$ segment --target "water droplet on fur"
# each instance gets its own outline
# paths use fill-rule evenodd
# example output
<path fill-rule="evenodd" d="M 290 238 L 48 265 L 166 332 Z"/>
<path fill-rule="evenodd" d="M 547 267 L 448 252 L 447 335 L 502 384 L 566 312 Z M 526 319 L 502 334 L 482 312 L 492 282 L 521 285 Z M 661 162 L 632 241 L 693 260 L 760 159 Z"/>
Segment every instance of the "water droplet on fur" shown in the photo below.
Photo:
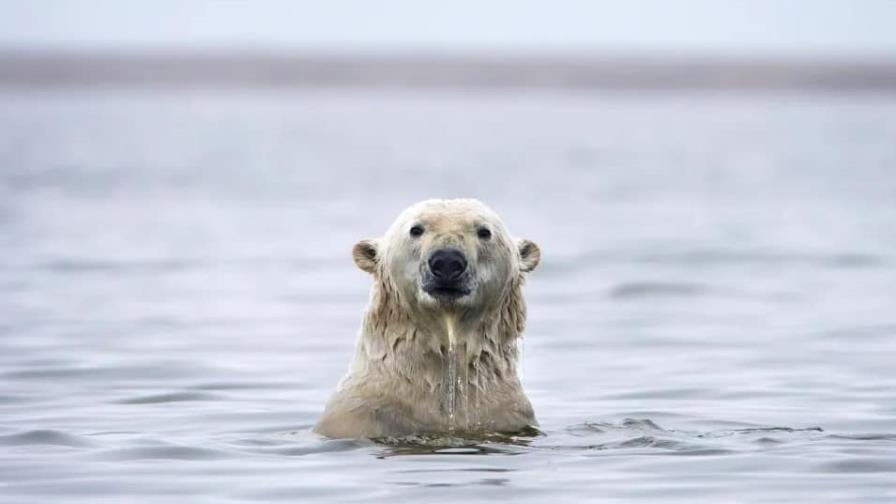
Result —
<path fill-rule="evenodd" d="M 445 320 L 449 339 L 447 371 L 447 396 L 446 401 L 447 405 L 449 426 L 448 424 L 449 433 L 454 431 L 455 427 L 456 398 L 457 394 L 457 352 L 454 329 L 454 320 L 447 316 Z"/>

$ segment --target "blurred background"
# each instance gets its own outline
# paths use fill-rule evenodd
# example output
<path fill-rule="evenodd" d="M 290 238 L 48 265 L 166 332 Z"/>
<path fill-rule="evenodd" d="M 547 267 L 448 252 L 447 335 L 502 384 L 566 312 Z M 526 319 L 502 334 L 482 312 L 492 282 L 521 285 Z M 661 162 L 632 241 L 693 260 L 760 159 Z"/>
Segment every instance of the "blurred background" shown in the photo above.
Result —
<path fill-rule="evenodd" d="M 107 499 L 238 502 L 307 499 L 425 498 L 429 500 L 622 497 L 692 502 L 696 499 L 889 501 L 896 497 L 896 372 L 896 1 L 498 1 L 410 2 L 5 0 L 0 7 L 0 501 L 30 502 Z M 349 249 L 359 239 L 380 235 L 405 206 L 429 197 L 476 197 L 495 208 L 515 234 L 538 242 L 543 260 L 526 285 L 530 316 L 523 351 L 523 380 L 546 436 L 507 443 L 398 447 L 322 440 L 309 430 L 348 364 L 371 280 L 352 265 Z"/>

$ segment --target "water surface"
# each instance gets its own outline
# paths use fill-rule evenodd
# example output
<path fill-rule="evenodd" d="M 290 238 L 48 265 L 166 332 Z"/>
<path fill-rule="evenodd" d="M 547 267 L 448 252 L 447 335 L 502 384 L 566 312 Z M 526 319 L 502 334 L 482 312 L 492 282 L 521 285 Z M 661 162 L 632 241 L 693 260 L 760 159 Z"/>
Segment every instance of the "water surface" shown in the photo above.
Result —
<path fill-rule="evenodd" d="M 670 501 L 894 501 L 896 495 L 896 98 L 890 95 L 621 93 L 288 92 L 6 91 L 0 94 L 0 499 L 6 502 L 220 502 L 422 500 L 429 502 L 501 499 L 525 502 L 643 499 Z M 530 315 L 523 351 L 523 380 L 541 424 L 542 434 L 480 440 L 429 438 L 380 442 L 321 439 L 309 431 L 350 359 L 370 280 L 349 259 L 353 242 L 380 234 L 403 207 L 430 196 L 474 196 L 496 208 L 516 235 L 538 241 L 544 256 L 526 286 Z"/>

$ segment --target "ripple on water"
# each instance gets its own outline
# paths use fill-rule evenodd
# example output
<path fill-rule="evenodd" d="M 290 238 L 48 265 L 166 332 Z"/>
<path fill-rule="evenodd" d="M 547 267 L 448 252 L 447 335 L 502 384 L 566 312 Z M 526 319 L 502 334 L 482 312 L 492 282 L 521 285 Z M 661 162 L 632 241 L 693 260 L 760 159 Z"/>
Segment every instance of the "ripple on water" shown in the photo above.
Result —
<path fill-rule="evenodd" d="M 5 372 L 1 376 L 6 380 L 37 381 L 46 381 L 64 379 L 77 380 L 83 382 L 117 382 L 126 381 L 130 382 L 154 379 L 163 379 L 167 380 L 210 373 L 212 369 L 176 362 L 159 362 L 151 364 L 108 366 L 49 366 Z"/>
<path fill-rule="evenodd" d="M 827 462 L 821 466 L 821 470 L 836 473 L 896 473 L 896 459 L 879 457 L 851 457 L 846 459 Z"/>
<path fill-rule="evenodd" d="M 835 439 L 839 439 L 859 441 L 887 441 L 896 442 L 896 434 L 888 434 L 868 433 L 866 434 L 857 434 L 853 435 L 841 434 L 832 434 L 829 438 Z"/>
<path fill-rule="evenodd" d="M 556 451 L 568 451 L 581 453 L 598 452 L 605 455 L 622 450 L 638 450 L 648 454 L 669 455 L 716 455 L 773 448 L 794 441 L 817 438 L 824 431 L 819 427 L 794 428 L 788 427 L 751 427 L 700 432 L 663 428 L 651 419 L 628 418 L 618 423 L 608 422 L 587 422 L 569 427 L 559 432 L 550 434 L 535 444 L 535 448 Z"/>
<path fill-rule="evenodd" d="M 0 446 L 33 446 L 42 445 L 76 447 L 84 447 L 93 445 L 89 441 L 81 437 L 57 430 L 45 429 L 36 429 L 9 435 L 0 436 Z"/>
<path fill-rule="evenodd" d="M 349 440 L 333 440 L 330 442 L 322 442 L 317 444 L 305 446 L 285 446 L 263 449 L 251 450 L 256 453 L 263 453 L 273 455 L 292 457 L 296 457 L 338 452 L 351 451 L 370 445 L 361 441 Z"/>
<path fill-rule="evenodd" d="M 563 431 L 567 434 L 578 436 L 585 436 L 595 434 L 604 434 L 609 432 L 634 431 L 668 432 L 653 421 L 649 419 L 642 419 L 626 418 L 620 424 L 616 424 L 608 422 L 585 422 L 581 424 L 569 427 Z"/>
<path fill-rule="evenodd" d="M 291 457 L 357 450 L 376 446 L 374 442 L 366 439 L 329 439 L 314 433 L 311 425 L 306 425 L 287 427 L 281 425 L 247 431 L 238 431 L 231 433 L 240 435 L 227 441 L 226 445 L 231 449 L 243 452 L 277 456 Z"/>
<path fill-rule="evenodd" d="M 130 404 L 134 405 L 143 404 L 154 404 L 176 402 L 199 401 L 210 401 L 220 399 L 217 395 L 208 393 L 198 392 L 176 392 L 172 393 L 168 393 L 142 396 L 115 401 L 118 404 Z"/>
<path fill-rule="evenodd" d="M 115 273 L 129 272 L 152 273 L 179 271 L 198 266 L 199 263 L 182 260 L 146 260 L 142 261 L 136 260 L 121 261 L 107 260 L 93 260 L 73 258 L 55 260 L 33 265 L 32 268 L 36 270 L 43 270 L 58 274 Z"/>
<path fill-rule="evenodd" d="M 284 381 L 280 382 L 251 382 L 248 381 L 244 382 L 213 382 L 198 384 L 190 387 L 191 389 L 198 390 L 224 391 L 235 390 L 273 389 L 287 389 L 292 390 L 296 388 L 296 384 L 292 382 L 288 382 Z"/>
<path fill-rule="evenodd" d="M 31 401 L 40 400 L 37 396 L 33 396 L 18 394 L 0 394 L 0 405 L 6 405 L 19 404 L 26 403 Z"/>
<path fill-rule="evenodd" d="M 896 325 L 892 324 L 884 324 L 872 325 L 865 325 L 849 327 L 844 327 L 818 332 L 817 336 L 839 341 L 848 338 L 859 338 L 868 340 L 885 339 L 889 340 L 896 335 Z"/>
<path fill-rule="evenodd" d="M 685 282 L 630 282 L 620 284 L 613 287 L 609 293 L 609 297 L 617 299 L 629 299 L 653 297 L 694 297 L 711 293 L 711 289 L 707 286 L 702 284 Z"/>
<path fill-rule="evenodd" d="M 783 433 L 789 434 L 808 433 L 817 433 L 824 432 L 822 428 L 817 426 L 802 428 L 778 427 L 764 427 L 735 429 L 721 430 L 698 434 L 697 437 L 704 438 L 717 438 L 746 435 L 749 436 L 760 435 L 764 436 L 768 434 Z"/>
<path fill-rule="evenodd" d="M 238 456 L 222 450 L 190 446 L 164 445 L 162 446 L 150 446 L 107 450 L 98 454 L 97 457 L 103 460 L 118 461 L 143 460 L 170 460 L 193 461 L 202 461 L 232 458 Z"/>

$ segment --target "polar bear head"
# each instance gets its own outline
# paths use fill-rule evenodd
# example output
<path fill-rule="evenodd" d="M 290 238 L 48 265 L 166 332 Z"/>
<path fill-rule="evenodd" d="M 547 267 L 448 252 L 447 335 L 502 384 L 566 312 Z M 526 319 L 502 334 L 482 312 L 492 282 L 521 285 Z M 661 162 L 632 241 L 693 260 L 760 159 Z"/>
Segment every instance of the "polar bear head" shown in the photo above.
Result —
<path fill-rule="evenodd" d="M 523 274 L 533 270 L 540 261 L 540 250 L 534 242 L 527 240 L 514 241 L 497 214 L 480 202 L 472 199 L 426 200 L 404 210 L 382 238 L 361 240 L 353 248 L 354 261 L 360 269 L 375 276 L 384 289 L 396 295 L 400 306 L 413 314 L 424 315 L 452 312 L 467 317 L 484 314 L 497 308 L 510 289 L 519 284 Z"/>

